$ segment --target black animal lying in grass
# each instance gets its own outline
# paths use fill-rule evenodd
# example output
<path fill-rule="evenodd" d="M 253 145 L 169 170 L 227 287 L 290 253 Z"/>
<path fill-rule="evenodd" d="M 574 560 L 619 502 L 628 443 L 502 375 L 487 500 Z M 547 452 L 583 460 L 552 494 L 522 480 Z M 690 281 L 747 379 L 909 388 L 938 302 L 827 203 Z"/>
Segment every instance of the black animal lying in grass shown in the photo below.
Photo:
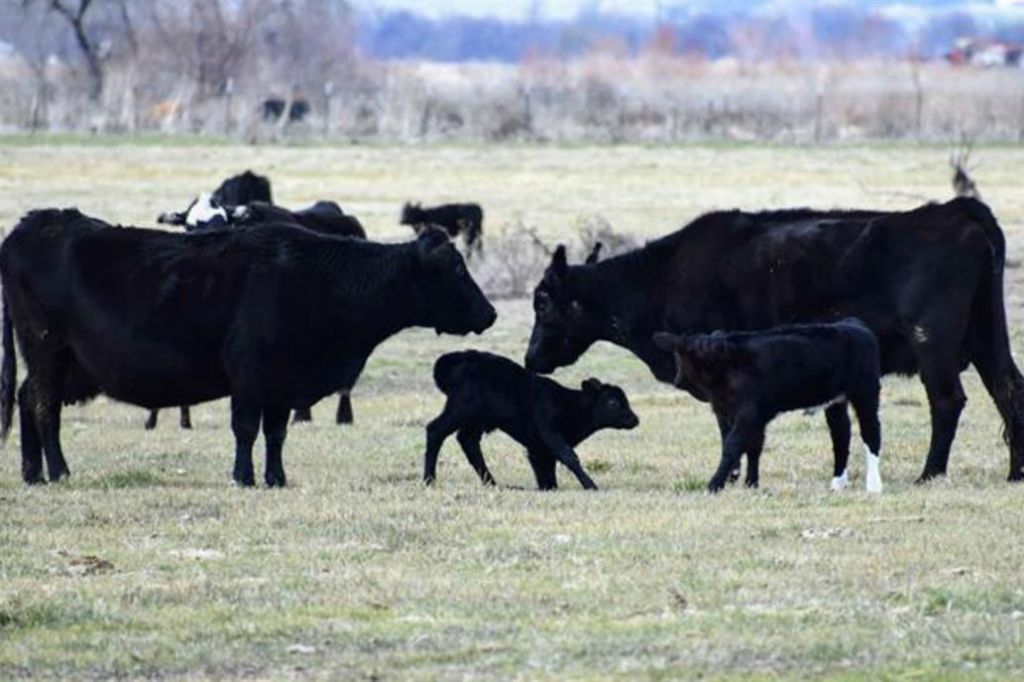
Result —
<path fill-rule="evenodd" d="M 658 348 L 675 353 L 677 372 L 675 385 L 693 385 L 709 398 L 722 434 L 721 464 L 707 486 L 712 493 L 722 489 L 731 472 L 738 468 L 741 455 L 747 453 L 747 486 L 758 487 L 758 466 L 767 424 L 779 413 L 828 403 L 826 416 L 833 442 L 834 456 L 833 491 L 846 487 L 850 434 L 847 401 L 855 408 L 866 450 L 866 490 L 881 493 L 882 485 L 879 469 L 881 435 L 878 414 L 880 383 L 879 345 L 873 333 L 858 319 L 850 318 L 831 324 L 787 325 L 756 332 L 724 332 L 679 336 L 660 332 L 653 337 Z"/>
<path fill-rule="evenodd" d="M 467 258 L 482 251 L 482 230 L 483 212 L 480 206 L 474 203 L 465 203 L 445 204 L 425 209 L 418 204 L 406 203 L 403 207 L 400 224 L 412 226 L 417 232 L 424 227 L 431 225 L 443 227 L 450 237 L 454 238 L 461 233 Z"/>
<path fill-rule="evenodd" d="M 584 488 L 597 490 L 597 486 L 582 468 L 572 448 L 601 428 L 632 429 L 639 423 L 622 389 L 591 378 L 582 382 L 582 390 L 568 389 L 549 379 L 531 373 L 509 359 L 484 352 L 464 351 L 444 355 L 435 362 L 434 377 L 437 386 L 448 398 L 442 413 L 427 426 L 424 480 L 429 485 L 435 480 L 438 453 L 444 440 L 454 432 L 468 460 L 485 484 L 494 485 L 495 480 L 487 467 L 480 449 L 480 440 L 484 433 L 499 429 L 527 448 L 529 460 L 540 490 L 557 489 L 555 467 L 558 460 L 573 472 Z"/>

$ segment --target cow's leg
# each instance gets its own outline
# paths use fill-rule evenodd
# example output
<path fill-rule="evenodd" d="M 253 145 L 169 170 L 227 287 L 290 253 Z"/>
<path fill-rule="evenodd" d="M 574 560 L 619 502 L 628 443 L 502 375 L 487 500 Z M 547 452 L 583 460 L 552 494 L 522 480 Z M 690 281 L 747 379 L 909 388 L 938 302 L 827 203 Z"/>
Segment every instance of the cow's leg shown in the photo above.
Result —
<path fill-rule="evenodd" d="M 180 406 L 180 427 L 184 429 L 192 429 L 192 425 L 190 411 L 190 407 L 186 405 Z"/>
<path fill-rule="evenodd" d="M 751 415 L 740 414 L 733 421 L 732 428 L 723 442 L 721 459 L 717 470 L 709 482 L 708 487 L 709 492 L 717 493 L 724 487 L 730 474 L 738 465 L 742 454 L 749 450 L 751 442 L 755 442 L 758 432 L 763 433 L 765 425 Z"/>
<path fill-rule="evenodd" d="M 861 437 L 865 445 L 866 468 L 865 485 L 867 491 L 873 493 L 881 493 L 883 487 L 880 470 L 881 427 L 878 415 L 879 405 L 879 387 L 877 382 L 873 381 L 871 385 L 849 397 L 857 416 Z"/>
<path fill-rule="evenodd" d="M 470 428 L 462 428 L 457 435 L 457 439 L 467 459 L 474 469 L 484 484 L 493 486 L 497 483 L 488 469 L 481 450 L 480 444 L 482 436 L 482 432 L 478 429 Z"/>
<path fill-rule="evenodd" d="M 43 476 L 42 447 L 34 416 L 33 400 L 31 394 L 30 379 L 27 378 L 22 384 L 18 392 L 18 398 L 20 433 L 22 460 L 22 474 L 24 482 L 28 484 L 38 484 L 45 483 Z"/>
<path fill-rule="evenodd" d="M 307 407 L 297 408 L 294 411 L 293 423 L 306 422 L 312 422 L 311 411 L 311 407 Z"/>
<path fill-rule="evenodd" d="M 424 482 L 428 485 L 432 485 L 436 478 L 436 468 L 439 451 L 445 439 L 459 428 L 460 422 L 449 400 L 440 415 L 428 424 L 426 428 L 426 449 L 424 457 Z"/>
<path fill-rule="evenodd" d="M 1004 425 L 1003 437 L 1010 449 L 1010 460 L 1009 481 L 1024 481 L 1024 378 L 1009 353 L 1006 330 L 994 328 L 999 322 L 992 321 L 985 325 L 972 325 L 972 361 L 1003 419 Z"/>
<path fill-rule="evenodd" d="M 528 460 L 534 473 L 539 490 L 554 490 L 558 487 L 557 483 L 556 462 L 555 458 L 545 451 L 536 449 L 528 449 Z"/>
<path fill-rule="evenodd" d="M 282 454 L 283 445 L 286 437 L 288 418 L 290 410 L 286 407 L 265 407 L 262 416 L 262 425 L 266 448 L 265 467 L 265 481 L 268 487 L 282 487 L 286 485 L 286 479 L 283 467 Z"/>
<path fill-rule="evenodd" d="M 850 440 L 851 436 L 850 422 L 847 410 L 847 403 L 843 401 L 828 406 L 825 411 L 826 418 L 832 442 L 834 461 L 834 472 L 832 481 L 830 485 L 830 491 L 840 491 L 846 488 L 848 484 L 848 464 Z"/>
<path fill-rule="evenodd" d="M 730 432 L 732 423 L 726 416 L 716 412 L 715 415 L 720 434 L 721 442 L 724 442 Z M 728 483 L 732 484 L 738 481 L 741 475 L 741 467 L 738 461 L 736 466 L 730 473 L 728 477 Z"/>
<path fill-rule="evenodd" d="M 233 473 L 233 479 L 238 485 L 250 487 L 255 485 L 255 481 L 252 457 L 252 448 L 260 428 L 261 409 L 256 403 L 242 399 L 232 397 L 231 404 L 231 425 L 236 441 L 235 459 Z"/>
<path fill-rule="evenodd" d="M 153 409 L 149 411 L 149 414 L 144 426 L 145 430 L 153 430 L 157 426 L 158 420 L 159 409 Z"/>
<path fill-rule="evenodd" d="M 746 452 L 747 464 L 747 471 L 745 485 L 749 488 L 757 488 L 759 485 L 759 461 L 763 447 L 765 434 L 763 427 L 761 430 L 753 433 Z"/>
<path fill-rule="evenodd" d="M 352 390 L 346 389 L 339 392 L 339 399 L 336 414 L 336 424 L 349 424 L 353 423 L 353 414 L 350 395 Z"/>
<path fill-rule="evenodd" d="M 68 360 L 65 352 L 58 351 L 46 354 L 42 362 L 31 363 L 37 367 L 32 372 L 31 404 L 35 422 L 45 456 L 48 478 L 52 483 L 71 475 L 61 448 L 60 439 L 60 422 L 62 403 L 62 392 Z"/>
<path fill-rule="evenodd" d="M 583 488 L 587 490 L 595 490 L 599 488 L 583 468 L 575 452 L 560 435 L 550 432 L 541 434 L 544 445 L 555 459 L 559 461 L 573 473 Z"/>
<path fill-rule="evenodd" d="M 930 408 L 931 420 L 931 439 L 925 466 L 916 482 L 923 483 L 937 476 L 944 476 L 946 473 L 950 449 L 966 399 L 959 376 L 958 360 L 954 356 L 938 357 L 927 356 L 921 366 L 921 379 L 925 386 Z"/>

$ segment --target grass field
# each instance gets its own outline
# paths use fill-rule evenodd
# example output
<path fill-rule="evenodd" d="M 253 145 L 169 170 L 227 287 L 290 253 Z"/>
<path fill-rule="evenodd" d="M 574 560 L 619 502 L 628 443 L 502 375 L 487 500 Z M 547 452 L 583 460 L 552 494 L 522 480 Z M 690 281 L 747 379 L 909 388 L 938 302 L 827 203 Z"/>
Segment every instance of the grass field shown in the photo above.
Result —
<path fill-rule="evenodd" d="M 157 431 L 143 432 L 144 410 L 102 399 L 64 412 L 63 439 L 74 478 L 66 484 L 28 489 L 20 483 L 17 429 L 0 457 L 0 679 L 149 678 L 174 679 L 752 679 L 931 680 L 1019 679 L 1024 672 L 1024 488 L 1005 483 L 1008 458 L 996 412 L 973 370 L 963 375 L 969 400 L 952 453 L 949 479 L 914 487 L 927 445 L 929 418 L 922 388 L 916 380 L 887 378 L 882 398 L 884 495 L 864 494 L 862 458 L 852 458 L 853 490 L 827 494 L 832 458 L 823 415 L 780 417 L 769 430 L 759 492 L 735 487 L 712 499 L 701 492 L 717 461 L 718 433 L 706 407 L 650 377 L 641 363 L 620 349 L 601 344 L 555 378 L 570 384 L 592 375 L 625 387 L 642 423 L 632 432 L 603 432 L 580 446 L 581 459 L 603 490 L 585 495 L 563 469 L 558 493 L 537 494 L 523 452 L 499 434 L 484 440 L 484 452 L 502 488 L 481 488 L 452 438 L 442 453 L 437 488 L 419 485 L 424 425 L 442 406 L 429 372 L 437 354 L 465 347 L 486 348 L 521 359 L 533 316 L 526 301 L 502 301 L 497 325 L 484 336 L 464 339 L 411 330 L 391 339 L 375 353 L 354 393 L 355 426 L 331 425 L 332 399 L 316 407 L 313 424 L 292 428 L 284 453 L 290 488 L 242 490 L 229 485 L 232 445 L 225 400 L 195 408 L 193 432 L 179 431 L 175 411 L 164 411 Z M 600 212 L 618 229 L 646 236 L 662 235 L 710 208 L 801 205 L 900 208 L 950 196 L 947 149 L 911 147 L 394 147 L 262 148 L 227 146 L 32 144 L 0 141 L 0 225 L 9 228 L 28 208 L 67 204 L 115 222 L 149 224 L 161 210 L 184 207 L 194 193 L 247 166 L 272 176 L 276 200 L 288 205 L 333 197 L 361 218 L 373 237 L 391 240 L 408 236 L 396 219 L 403 200 L 477 199 L 485 206 L 487 232 L 520 218 L 554 241 L 582 217 Z M 1010 259 L 1024 256 L 1024 148 L 989 147 L 976 150 L 978 186 L 1008 234 Z M 1014 356 L 1024 365 L 1024 266 L 1006 270 Z"/>

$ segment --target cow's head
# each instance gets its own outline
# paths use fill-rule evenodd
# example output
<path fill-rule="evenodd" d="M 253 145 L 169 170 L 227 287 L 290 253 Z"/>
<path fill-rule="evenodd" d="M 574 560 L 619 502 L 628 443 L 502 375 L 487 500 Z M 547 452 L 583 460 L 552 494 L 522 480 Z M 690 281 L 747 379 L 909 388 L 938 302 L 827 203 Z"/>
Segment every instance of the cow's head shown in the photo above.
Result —
<path fill-rule="evenodd" d="M 185 217 L 185 227 L 186 231 L 209 229 L 228 226 L 229 218 L 227 210 L 218 203 L 210 193 L 202 193 L 193 203 L 188 210 Z"/>
<path fill-rule="evenodd" d="M 524 363 L 529 370 L 548 374 L 558 367 L 572 364 L 600 337 L 605 323 L 604 315 L 596 307 L 583 302 L 570 285 L 570 274 L 564 246 L 559 244 L 541 281 L 534 290 L 534 301 L 535 321 Z"/>
<path fill-rule="evenodd" d="M 581 388 L 585 398 L 590 405 L 590 413 L 593 426 L 597 429 L 606 428 L 623 429 L 627 430 L 635 428 L 639 423 L 639 419 L 633 411 L 623 390 L 617 386 L 610 384 L 605 384 L 594 378 L 590 378 L 582 382 Z"/>
<path fill-rule="evenodd" d="M 424 275 L 411 284 L 416 289 L 409 294 L 419 297 L 425 316 L 425 326 L 433 327 L 437 332 L 463 335 L 471 332 L 479 334 L 491 326 L 497 318 L 497 313 L 467 270 L 464 260 L 443 231 L 435 229 L 429 229 L 421 232 L 417 238 L 417 261 L 420 272 Z"/>

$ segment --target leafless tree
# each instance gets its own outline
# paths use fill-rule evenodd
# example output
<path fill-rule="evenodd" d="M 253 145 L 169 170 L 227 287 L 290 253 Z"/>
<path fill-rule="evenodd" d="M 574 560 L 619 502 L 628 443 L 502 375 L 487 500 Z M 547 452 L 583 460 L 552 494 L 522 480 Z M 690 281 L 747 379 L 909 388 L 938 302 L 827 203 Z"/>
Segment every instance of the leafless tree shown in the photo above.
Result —
<path fill-rule="evenodd" d="M 86 14 L 93 5 L 93 0 L 77 0 L 77 4 L 73 5 L 73 0 L 22 0 L 24 7 L 37 2 L 45 2 L 52 11 L 62 16 L 68 23 L 74 34 L 76 42 L 85 60 L 90 81 L 89 96 L 91 101 L 98 102 L 102 94 L 104 85 L 104 75 L 103 62 L 98 41 L 91 37 L 86 26 Z"/>

